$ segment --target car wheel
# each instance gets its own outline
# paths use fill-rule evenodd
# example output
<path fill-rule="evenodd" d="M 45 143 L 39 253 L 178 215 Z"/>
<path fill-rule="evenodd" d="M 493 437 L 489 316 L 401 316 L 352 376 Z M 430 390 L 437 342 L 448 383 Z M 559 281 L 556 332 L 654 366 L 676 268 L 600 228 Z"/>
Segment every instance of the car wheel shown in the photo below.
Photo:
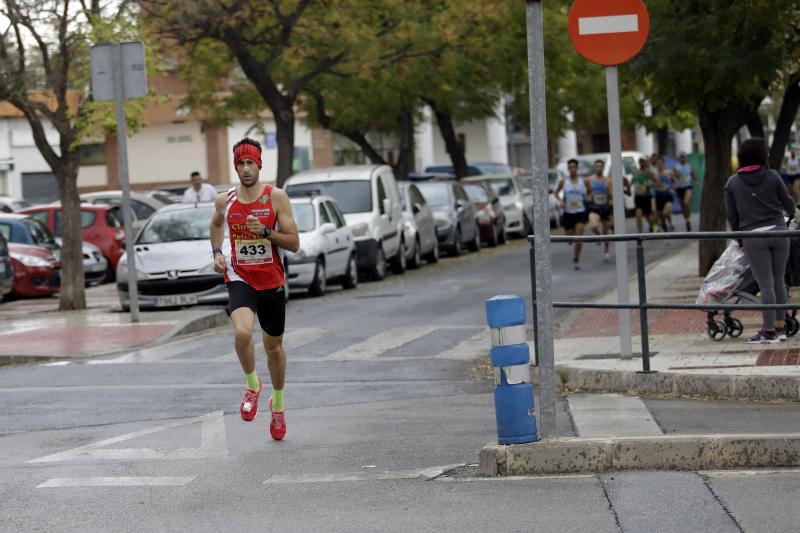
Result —
<path fill-rule="evenodd" d="M 526 238 L 533 233 L 532 223 L 528 220 L 527 216 L 523 216 L 523 226 L 521 236 L 522 238 Z"/>
<path fill-rule="evenodd" d="M 370 271 L 370 278 L 375 281 L 380 281 L 384 279 L 386 274 L 386 262 L 385 255 L 382 248 L 382 244 L 379 243 L 377 252 L 375 262 Z"/>
<path fill-rule="evenodd" d="M 480 232 L 476 224 L 474 239 L 470 242 L 468 246 L 470 251 L 474 252 L 478 252 L 481 248 L 481 243 Z"/>
<path fill-rule="evenodd" d="M 463 250 L 462 251 L 461 233 L 459 228 L 457 228 L 454 237 L 454 242 L 450 250 L 450 256 L 457 257 L 461 255 Z"/>
<path fill-rule="evenodd" d="M 101 283 L 113 283 L 116 279 L 116 274 L 114 269 L 112 266 L 110 261 L 108 261 L 107 267 L 104 278 Z"/>
<path fill-rule="evenodd" d="M 317 260 L 313 282 L 309 288 L 309 293 L 314 296 L 322 296 L 325 294 L 327 287 L 326 272 L 324 262 L 321 258 Z"/>
<path fill-rule="evenodd" d="M 407 250 L 403 239 L 401 239 L 399 247 L 396 255 L 392 260 L 392 269 L 395 274 L 402 274 L 406 271 L 407 265 L 407 260 L 406 256 Z"/>
<path fill-rule="evenodd" d="M 349 260 L 347 269 L 342 281 L 342 287 L 345 289 L 353 289 L 357 287 L 358 283 L 358 278 L 357 263 L 356 256 L 352 255 Z"/>
<path fill-rule="evenodd" d="M 410 261 L 408 264 L 408 268 L 413 269 L 417 269 L 421 266 L 421 262 L 422 258 L 421 258 L 419 241 L 416 238 L 414 241 L 414 246 L 412 256 Z"/>
<path fill-rule="evenodd" d="M 429 264 L 436 264 L 439 260 L 439 247 L 438 242 L 434 244 L 434 248 L 423 257 Z"/>

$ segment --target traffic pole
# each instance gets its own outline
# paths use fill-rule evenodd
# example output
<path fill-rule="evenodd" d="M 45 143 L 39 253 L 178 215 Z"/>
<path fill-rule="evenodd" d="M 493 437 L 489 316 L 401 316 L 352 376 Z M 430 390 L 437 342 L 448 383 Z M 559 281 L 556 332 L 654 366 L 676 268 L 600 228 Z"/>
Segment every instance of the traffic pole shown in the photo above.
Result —
<path fill-rule="evenodd" d="M 611 170 L 613 181 L 613 213 L 615 234 L 626 234 L 626 224 L 623 186 L 623 171 L 621 151 L 621 136 L 619 100 L 618 71 L 617 66 L 607 66 L 606 75 L 609 131 L 611 158 Z M 626 242 L 615 242 L 615 256 L 618 291 L 618 304 L 629 304 L 629 287 Z M 630 311 L 626 309 L 619 309 L 620 356 L 625 359 L 632 357 L 632 346 L 630 316 Z"/>
<path fill-rule="evenodd" d="M 126 118 L 124 108 L 124 81 L 122 50 L 121 44 L 115 44 L 112 54 L 115 82 L 115 104 L 117 124 L 117 137 L 119 160 L 119 169 L 123 200 L 122 204 L 126 249 L 128 280 L 129 307 L 131 315 L 131 322 L 139 323 L 139 311 L 137 277 L 132 219 L 131 214 L 131 202 L 128 170 Z"/>
<path fill-rule="evenodd" d="M 526 0 L 529 93 L 530 97 L 530 132 L 532 157 L 534 250 L 532 268 L 534 272 L 535 309 L 536 331 L 535 348 L 539 374 L 539 436 L 546 437 L 554 435 L 556 427 L 554 355 L 554 320 L 552 302 L 552 274 L 548 199 L 549 195 L 546 102 L 545 92 L 546 88 L 544 54 L 543 17 L 541 0 Z"/>

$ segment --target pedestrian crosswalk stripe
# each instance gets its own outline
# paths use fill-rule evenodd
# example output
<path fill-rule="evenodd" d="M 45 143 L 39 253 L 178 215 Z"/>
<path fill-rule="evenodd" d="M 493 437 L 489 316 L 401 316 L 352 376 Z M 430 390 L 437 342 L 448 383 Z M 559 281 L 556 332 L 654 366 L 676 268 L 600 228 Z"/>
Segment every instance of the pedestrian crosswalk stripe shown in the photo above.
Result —
<path fill-rule="evenodd" d="M 196 479 L 196 475 L 189 477 L 98 477 L 76 478 L 61 478 L 51 479 L 37 486 L 36 488 L 57 488 L 80 487 L 120 487 L 143 486 L 183 486 Z"/>
<path fill-rule="evenodd" d="M 228 455 L 227 439 L 222 410 L 197 417 L 184 419 L 103 440 L 54 454 L 31 460 L 30 463 L 70 462 L 74 461 L 127 460 L 195 459 L 218 457 L 224 457 Z M 166 449 L 144 448 L 105 448 L 112 445 L 129 440 L 159 432 L 191 425 L 201 423 L 201 445 L 197 448 L 178 448 Z"/>
<path fill-rule="evenodd" d="M 413 327 L 401 327 L 393 328 L 378 334 L 326 356 L 322 360 L 354 361 L 375 359 L 382 353 L 404 345 L 435 331 L 438 327 L 432 326 L 415 326 Z"/>

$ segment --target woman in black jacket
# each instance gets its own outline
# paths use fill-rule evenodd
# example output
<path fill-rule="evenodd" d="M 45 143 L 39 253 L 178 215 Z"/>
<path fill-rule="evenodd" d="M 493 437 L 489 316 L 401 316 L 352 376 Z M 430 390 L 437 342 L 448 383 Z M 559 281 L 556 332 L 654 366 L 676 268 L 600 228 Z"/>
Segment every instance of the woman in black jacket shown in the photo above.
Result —
<path fill-rule="evenodd" d="M 728 220 L 733 231 L 761 231 L 765 232 L 786 230 L 785 216 L 794 214 L 794 203 L 778 173 L 767 167 L 767 147 L 763 139 L 753 138 L 743 142 L 738 152 L 739 170 L 728 181 L 725 188 Z M 739 243 L 748 259 L 752 272 L 761 292 L 763 304 L 788 304 L 788 299 L 784 277 L 789 251 L 789 238 L 766 237 L 747 239 Z M 750 344 L 774 344 L 786 339 L 784 319 L 785 310 L 763 310 L 763 325 L 761 331 L 746 341 Z"/>

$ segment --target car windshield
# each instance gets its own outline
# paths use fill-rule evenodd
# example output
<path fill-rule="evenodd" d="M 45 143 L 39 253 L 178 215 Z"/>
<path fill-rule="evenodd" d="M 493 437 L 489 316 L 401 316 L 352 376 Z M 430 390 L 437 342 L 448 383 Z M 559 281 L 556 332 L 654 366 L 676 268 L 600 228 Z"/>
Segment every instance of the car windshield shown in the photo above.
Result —
<path fill-rule="evenodd" d="M 32 204 L 26 201 L 22 200 L 15 200 L 11 202 L 11 206 L 14 211 L 19 211 L 23 209 L 26 209 L 32 206 Z"/>
<path fill-rule="evenodd" d="M 314 209 L 312 203 L 296 203 L 292 202 L 292 210 L 296 223 L 299 232 L 309 232 L 315 229 Z"/>
<path fill-rule="evenodd" d="M 489 183 L 491 187 L 497 196 L 507 196 L 515 194 L 515 190 L 514 185 L 512 179 L 508 178 L 509 179 L 498 179 L 490 180 Z"/>
<path fill-rule="evenodd" d="M 313 183 L 293 184 L 288 187 L 287 192 L 291 194 L 316 192 L 321 195 L 330 196 L 335 199 L 343 213 L 359 213 L 372 211 L 372 193 L 370 180 L 343 180 L 341 181 L 326 181 Z"/>
<path fill-rule="evenodd" d="M 191 240 L 210 240 L 210 224 L 214 209 L 213 205 L 189 209 L 156 212 L 137 239 L 137 244 L 152 244 Z"/>
<path fill-rule="evenodd" d="M 449 185 L 445 183 L 424 183 L 417 186 L 423 195 L 427 203 L 433 207 L 446 207 L 450 205 L 450 200 L 448 190 Z"/>
<path fill-rule="evenodd" d="M 35 244 L 51 246 L 56 244 L 54 237 L 47 227 L 41 222 L 32 218 L 22 219 L 22 224 L 26 226 L 32 237 Z"/>
<path fill-rule="evenodd" d="M 488 203 L 489 199 L 486 191 L 483 186 L 479 185 L 464 185 L 464 188 L 468 196 L 473 203 Z"/>

